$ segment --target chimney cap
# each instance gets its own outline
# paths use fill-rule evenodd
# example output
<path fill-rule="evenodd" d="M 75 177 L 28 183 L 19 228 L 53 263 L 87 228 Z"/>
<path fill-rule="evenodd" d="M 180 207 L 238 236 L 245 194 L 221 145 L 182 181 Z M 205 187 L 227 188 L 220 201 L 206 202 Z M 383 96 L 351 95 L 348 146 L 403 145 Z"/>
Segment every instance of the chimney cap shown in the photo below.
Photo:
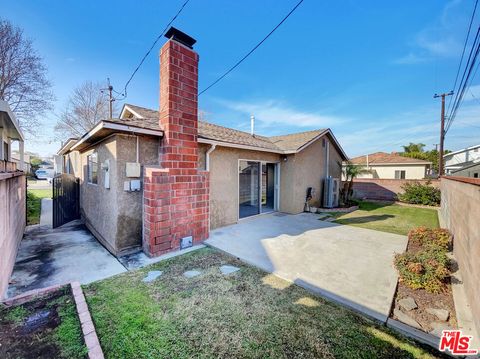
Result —
<path fill-rule="evenodd" d="M 197 41 L 185 33 L 179 30 L 172 26 L 166 33 L 165 36 L 167 38 L 172 39 L 192 49 L 193 49 L 193 46 L 196 42 Z"/>

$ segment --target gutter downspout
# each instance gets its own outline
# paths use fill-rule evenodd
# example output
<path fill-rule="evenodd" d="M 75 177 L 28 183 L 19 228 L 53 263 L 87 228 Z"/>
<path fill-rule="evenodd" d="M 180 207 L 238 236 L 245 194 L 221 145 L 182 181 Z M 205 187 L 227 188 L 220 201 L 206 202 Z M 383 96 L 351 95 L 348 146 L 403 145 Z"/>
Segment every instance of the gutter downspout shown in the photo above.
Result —
<path fill-rule="evenodd" d="M 206 166 L 206 171 L 210 171 L 210 155 L 216 148 L 216 144 L 212 144 L 210 148 L 206 151 L 206 157 L 205 162 L 206 160 L 205 168 Z"/>

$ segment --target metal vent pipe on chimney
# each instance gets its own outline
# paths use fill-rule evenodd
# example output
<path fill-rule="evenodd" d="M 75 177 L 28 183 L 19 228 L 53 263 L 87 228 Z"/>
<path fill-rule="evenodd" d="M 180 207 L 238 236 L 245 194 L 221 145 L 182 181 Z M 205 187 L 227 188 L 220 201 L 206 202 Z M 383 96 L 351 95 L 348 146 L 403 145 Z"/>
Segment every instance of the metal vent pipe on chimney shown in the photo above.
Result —
<path fill-rule="evenodd" d="M 251 115 L 251 135 L 255 135 L 254 134 L 255 118 L 254 115 Z"/>

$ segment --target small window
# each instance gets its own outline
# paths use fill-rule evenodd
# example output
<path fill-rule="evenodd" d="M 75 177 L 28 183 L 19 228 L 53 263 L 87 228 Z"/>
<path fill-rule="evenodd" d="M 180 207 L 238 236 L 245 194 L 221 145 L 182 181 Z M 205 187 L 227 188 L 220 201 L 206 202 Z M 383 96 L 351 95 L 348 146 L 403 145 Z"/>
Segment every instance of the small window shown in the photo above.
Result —
<path fill-rule="evenodd" d="M 477 172 L 473 174 L 474 179 L 475 178 L 479 178 L 479 173 Z"/>
<path fill-rule="evenodd" d="M 98 167 L 97 156 L 97 152 L 93 152 L 92 154 L 87 156 L 87 181 L 88 183 L 97 184 L 98 182 Z"/>
<path fill-rule="evenodd" d="M 404 170 L 395 170 L 395 179 L 405 179 L 406 175 L 406 171 Z"/>

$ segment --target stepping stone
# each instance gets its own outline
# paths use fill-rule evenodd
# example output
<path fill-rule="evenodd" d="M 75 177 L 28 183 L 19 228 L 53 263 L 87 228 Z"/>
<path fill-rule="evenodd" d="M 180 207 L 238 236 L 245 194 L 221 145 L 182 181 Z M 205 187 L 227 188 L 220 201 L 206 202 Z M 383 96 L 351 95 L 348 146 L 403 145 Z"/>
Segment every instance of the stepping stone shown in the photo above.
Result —
<path fill-rule="evenodd" d="M 240 268 L 234 266 L 228 265 L 222 265 L 220 268 L 221 273 L 225 275 L 228 275 L 236 272 L 240 270 Z"/>
<path fill-rule="evenodd" d="M 429 324 L 433 328 L 429 333 L 437 337 L 441 337 L 442 335 L 442 331 L 445 330 L 454 330 L 454 328 L 453 328 L 446 323 L 444 322 L 440 322 L 436 321 Z"/>
<path fill-rule="evenodd" d="M 142 279 L 143 282 L 147 283 L 151 282 L 155 280 L 163 274 L 163 273 L 164 272 L 155 270 L 156 271 L 149 271 L 147 275 L 147 276 Z"/>
<path fill-rule="evenodd" d="M 448 310 L 435 308 L 428 308 L 427 307 L 426 312 L 435 316 L 441 321 L 445 321 L 445 323 L 448 319 L 450 314 Z"/>
<path fill-rule="evenodd" d="M 184 277 L 188 278 L 192 278 L 197 276 L 201 274 L 201 272 L 197 270 L 191 270 L 187 271 L 183 273 Z"/>
<path fill-rule="evenodd" d="M 394 310 L 394 315 L 397 319 L 405 324 L 406 324 L 417 329 L 423 330 L 422 329 L 422 328 L 418 322 L 407 314 L 404 313 L 400 310 L 396 308 Z"/>
<path fill-rule="evenodd" d="M 410 297 L 406 297 L 406 298 L 401 299 L 398 301 L 398 305 L 402 308 L 407 311 L 410 311 L 417 308 L 417 305 L 414 299 Z"/>
<path fill-rule="evenodd" d="M 323 219 L 327 218 L 332 216 L 328 214 L 320 214 L 318 219 L 321 220 L 325 220 Z"/>
<path fill-rule="evenodd" d="M 334 217 L 330 217 L 328 218 L 327 218 L 323 221 L 332 222 L 336 220 L 336 218 Z"/>

